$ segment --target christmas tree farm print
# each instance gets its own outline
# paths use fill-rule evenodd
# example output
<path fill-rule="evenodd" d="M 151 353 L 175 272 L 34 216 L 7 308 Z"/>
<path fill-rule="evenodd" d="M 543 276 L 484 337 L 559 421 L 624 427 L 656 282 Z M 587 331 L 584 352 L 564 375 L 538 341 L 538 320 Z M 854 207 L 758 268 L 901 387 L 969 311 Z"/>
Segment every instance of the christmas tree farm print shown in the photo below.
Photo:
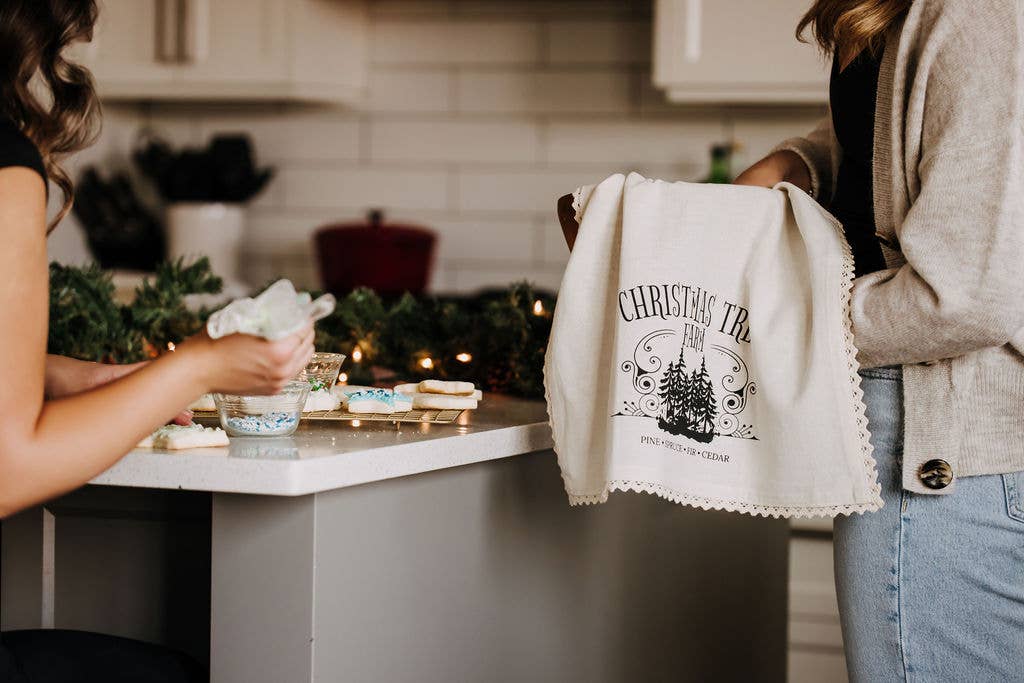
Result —
<path fill-rule="evenodd" d="M 751 344 L 749 312 L 745 307 L 700 287 L 685 283 L 641 285 L 620 291 L 618 303 L 625 339 L 636 339 L 635 343 L 624 347 L 629 355 L 619 363 L 617 385 L 618 409 L 611 417 L 651 419 L 662 433 L 707 445 L 718 438 L 757 439 L 751 407 L 758 387 L 744 358 L 744 350 Z M 661 443 L 657 437 L 650 436 L 647 441 Z"/>

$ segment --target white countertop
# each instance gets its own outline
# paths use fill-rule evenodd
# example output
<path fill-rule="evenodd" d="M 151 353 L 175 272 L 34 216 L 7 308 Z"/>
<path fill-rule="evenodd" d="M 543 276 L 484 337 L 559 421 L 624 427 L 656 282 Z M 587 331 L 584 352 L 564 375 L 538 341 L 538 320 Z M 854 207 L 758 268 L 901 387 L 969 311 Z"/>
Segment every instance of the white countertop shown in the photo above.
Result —
<path fill-rule="evenodd" d="M 100 485 L 292 496 L 297 496 L 508 457 L 553 447 L 545 403 L 487 394 L 477 410 L 464 412 L 456 424 L 400 423 L 362 421 L 358 427 L 347 421 L 303 421 L 294 436 L 233 438 L 229 447 L 166 451 L 155 449 L 136 449 L 90 483 Z"/>

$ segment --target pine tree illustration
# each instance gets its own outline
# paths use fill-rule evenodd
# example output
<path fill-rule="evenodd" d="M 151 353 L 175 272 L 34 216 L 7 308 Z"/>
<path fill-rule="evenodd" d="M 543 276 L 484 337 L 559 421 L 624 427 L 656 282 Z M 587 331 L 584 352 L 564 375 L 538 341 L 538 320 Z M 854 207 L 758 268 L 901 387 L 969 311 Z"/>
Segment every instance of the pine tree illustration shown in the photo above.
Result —
<path fill-rule="evenodd" d="M 676 371 L 673 378 L 674 414 L 673 422 L 677 430 L 681 427 L 685 427 L 686 415 L 688 408 L 688 403 L 689 385 L 687 378 L 685 361 L 681 350 L 678 362 L 676 364 Z"/>
<path fill-rule="evenodd" d="M 659 398 L 661 399 L 660 418 L 666 422 L 670 423 L 674 421 L 675 417 L 675 393 L 674 388 L 675 383 L 676 367 L 675 363 L 670 363 L 667 368 L 659 384 Z"/>
<path fill-rule="evenodd" d="M 703 358 L 699 374 L 695 372 L 696 396 L 694 402 L 695 411 L 693 430 L 700 434 L 709 436 L 713 434 L 714 422 L 717 412 L 717 405 L 711 380 L 706 367 L 706 362 Z"/>

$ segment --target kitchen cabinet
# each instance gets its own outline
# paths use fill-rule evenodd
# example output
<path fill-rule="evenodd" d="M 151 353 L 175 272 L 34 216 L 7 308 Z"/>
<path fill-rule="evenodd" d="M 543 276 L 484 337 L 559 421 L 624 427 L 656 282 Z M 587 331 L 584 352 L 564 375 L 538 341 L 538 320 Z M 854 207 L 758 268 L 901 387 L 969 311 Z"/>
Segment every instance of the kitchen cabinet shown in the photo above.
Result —
<path fill-rule="evenodd" d="M 796 25 L 810 4 L 807 0 L 655 0 L 654 70 L 653 79 L 656 86 L 664 90 L 669 101 L 683 103 L 819 104 L 826 101 L 829 65 L 814 45 L 797 42 L 794 35 Z"/>
<path fill-rule="evenodd" d="M 76 57 L 93 70 L 100 96 L 106 100 L 279 100 L 344 103 L 359 99 L 366 85 L 367 0 L 104 0 L 92 43 L 78 46 Z"/>

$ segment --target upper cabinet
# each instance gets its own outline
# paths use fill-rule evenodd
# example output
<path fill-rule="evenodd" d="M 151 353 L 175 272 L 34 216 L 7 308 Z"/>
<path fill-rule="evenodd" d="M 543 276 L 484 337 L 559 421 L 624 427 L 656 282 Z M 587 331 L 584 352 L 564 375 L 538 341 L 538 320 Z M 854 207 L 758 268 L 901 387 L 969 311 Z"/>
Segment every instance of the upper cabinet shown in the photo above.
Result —
<path fill-rule="evenodd" d="M 366 85 L 368 28 L 366 0 L 103 0 L 93 42 L 79 46 L 77 55 L 93 72 L 101 98 L 111 100 L 284 100 L 343 103 L 361 98 Z"/>
<path fill-rule="evenodd" d="M 797 22 L 812 4 L 810 0 L 655 0 L 654 84 L 665 91 L 670 102 L 691 103 L 815 104 L 827 101 L 828 63 L 814 46 L 798 42 L 794 35 Z"/>

